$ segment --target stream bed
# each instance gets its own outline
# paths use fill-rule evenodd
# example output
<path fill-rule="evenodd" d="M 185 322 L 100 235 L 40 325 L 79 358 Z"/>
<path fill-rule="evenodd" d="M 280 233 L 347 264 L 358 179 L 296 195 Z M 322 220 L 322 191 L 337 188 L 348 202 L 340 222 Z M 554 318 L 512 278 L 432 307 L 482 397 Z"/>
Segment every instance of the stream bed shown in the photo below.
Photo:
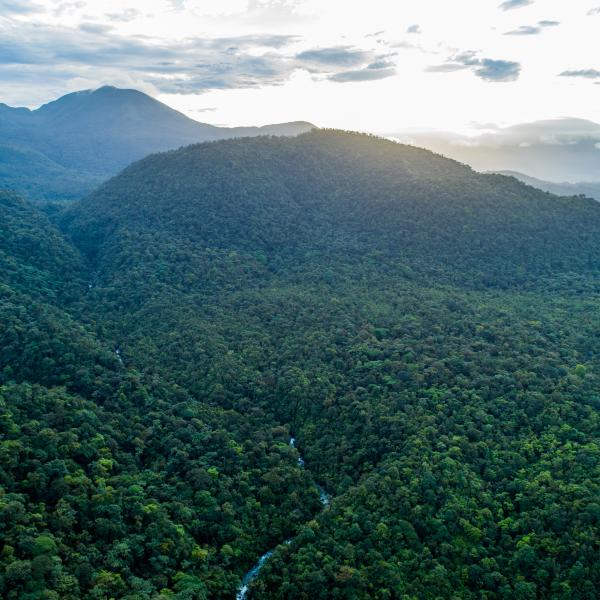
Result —
<path fill-rule="evenodd" d="M 273 553 L 275 549 L 271 549 L 261 556 L 255 564 L 243 577 L 241 586 L 239 588 L 236 594 L 236 600 L 245 600 L 251 583 L 259 574 L 264 565 Z M 323 488 L 317 484 L 317 488 L 320 500 L 323 507 L 329 506 L 331 498 Z M 299 455 L 298 462 L 298 466 L 304 469 L 305 463 L 303 458 Z M 296 448 L 295 442 L 296 442 L 295 438 L 291 436 L 289 444 L 292 448 Z M 286 544 L 290 544 L 293 540 L 291 539 L 284 542 Z"/>

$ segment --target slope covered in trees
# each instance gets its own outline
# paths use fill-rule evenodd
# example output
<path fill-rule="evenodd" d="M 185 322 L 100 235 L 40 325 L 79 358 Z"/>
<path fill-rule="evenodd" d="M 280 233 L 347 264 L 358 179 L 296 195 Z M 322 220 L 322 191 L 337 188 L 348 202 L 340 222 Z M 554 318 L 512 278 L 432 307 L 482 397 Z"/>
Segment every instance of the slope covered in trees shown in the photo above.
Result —
<path fill-rule="evenodd" d="M 48 371 L 19 362 L 18 343 L 2 360 L 16 367 L 5 372 L 2 471 L 5 513 L 4 593 L 9 599 L 55 593 L 61 598 L 233 598 L 243 574 L 265 550 L 276 549 L 248 590 L 250 598 L 583 598 L 594 599 L 600 576 L 597 560 L 600 535 L 599 261 L 600 205 L 592 200 L 557 198 L 500 175 L 485 175 L 431 153 L 369 137 L 333 131 L 317 131 L 292 139 L 260 138 L 208 143 L 153 156 L 134 164 L 56 220 L 62 234 L 35 212 L 20 210 L 11 227 L 43 227 L 62 264 L 68 259 L 73 275 L 63 278 L 52 264 L 35 264 L 43 279 L 67 281 L 40 298 L 46 312 L 30 314 L 18 298 L 13 337 L 26 330 L 54 366 Z M 2 275 L 10 294 L 29 293 L 11 273 Z M 333 497 L 330 507 L 320 510 L 316 481 Z M 23 253 L 13 242 L 7 250 L 21 266 Z M 291 434 L 307 463 L 299 469 Z"/>
<path fill-rule="evenodd" d="M 78 199 L 94 190 L 106 177 L 63 167 L 43 154 L 31 149 L 7 145 L 0 145 L 0 189 L 6 189 L 17 190 L 33 200 L 44 202 L 58 200 L 70 201 Z"/>
<path fill-rule="evenodd" d="M 179 244 L 195 253 L 237 251 L 248 266 L 266 265 L 266 273 L 303 272 L 313 264 L 320 268 L 327 259 L 340 268 L 355 270 L 356 262 L 380 256 L 369 269 L 373 273 L 384 267 L 397 273 L 408 271 L 448 282 L 459 281 L 465 285 L 498 287 L 532 285 L 544 276 L 594 272 L 598 269 L 596 235 L 600 222 L 598 207 L 592 200 L 559 199 L 499 175 L 481 175 L 461 164 L 425 151 L 366 136 L 318 131 L 291 140 L 262 138 L 198 145 L 170 153 L 154 155 L 128 169 L 101 188 L 67 218 L 77 245 L 93 258 L 102 257 L 97 268 L 106 269 L 111 278 L 124 274 L 114 261 L 132 257 L 138 251 L 150 247 L 155 257 Z M 161 261 L 138 258 L 139 269 L 156 269 Z M 171 260 L 170 270 L 181 264 L 190 278 L 199 272 L 180 261 Z M 176 272 L 159 277 L 162 283 L 177 284 Z M 152 244 L 138 243 L 146 236 L 152 236 Z"/>
<path fill-rule="evenodd" d="M 298 468 L 296 452 L 288 447 L 289 433 L 258 407 L 244 414 L 199 402 L 178 385 L 120 360 L 111 341 L 101 335 L 104 325 L 87 318 L 86 297 L 93 289 L 84 260 L 43 215 L 12 194 L 0 193 L 0 213 L 4 230 L 0 243 L 0 524 L 2 551 L 0 562 L 0 595 L 6 599 L 151 598 L 182 598 L 231 597 L 243 573 L 262 548 L 294 533 L 318 505 L 318 493 L 308 473 Z"/>

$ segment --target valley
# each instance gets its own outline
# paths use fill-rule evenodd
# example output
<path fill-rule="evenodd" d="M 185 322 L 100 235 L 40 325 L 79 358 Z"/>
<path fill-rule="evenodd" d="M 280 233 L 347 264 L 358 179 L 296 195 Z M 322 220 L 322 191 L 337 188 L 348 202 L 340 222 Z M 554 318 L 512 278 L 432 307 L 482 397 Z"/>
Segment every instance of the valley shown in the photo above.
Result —
<path fill-rule="evenodd" d="M 87 197 L 48 215 L 13 193 L 1 192 L 0 207 L 5 234 L 0 240 L 0 445 L 0 506 L 3 536 L 1 594 L 7 598 L 233 599 L 243 591 L 244 599 L 363 598 L 594 598 L 600 578 L 598 567 L 600 452 L 599 384 L 600 204 L 590 199 L 556 197 L 501 175 L 483 174 L 438 155 L 371 136 L 334 130 L 316 130 L 293 137 L 255 137 L 203 143 L 149 156 L 127 168 Z"/>

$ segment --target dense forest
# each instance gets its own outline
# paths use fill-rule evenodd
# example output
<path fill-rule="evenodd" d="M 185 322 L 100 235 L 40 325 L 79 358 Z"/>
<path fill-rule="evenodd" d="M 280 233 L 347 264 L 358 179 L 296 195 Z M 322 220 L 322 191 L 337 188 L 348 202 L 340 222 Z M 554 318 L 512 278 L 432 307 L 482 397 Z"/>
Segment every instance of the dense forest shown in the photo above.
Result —
<path fill-rule="evenodd" d="M 244 574 L 266 550 L 275 549 L 247 593 L 249 599 L 595 599 L 600 585 L 600 204 L 585 198 L 559 198 L 501 175 L 484 175 L 430 152 L 367 136 L 334 131 L 315 131 L 290 139 L 265 137 L 205 143 L 149 157 L 131 166 L 76 205 L 46 215 L 8 191 L 0 196 L 0 407 L 0 595 L 8 599 L 233 599 Z M 318 500 L 321 487 L 333 498 L 325 509 Z"/>

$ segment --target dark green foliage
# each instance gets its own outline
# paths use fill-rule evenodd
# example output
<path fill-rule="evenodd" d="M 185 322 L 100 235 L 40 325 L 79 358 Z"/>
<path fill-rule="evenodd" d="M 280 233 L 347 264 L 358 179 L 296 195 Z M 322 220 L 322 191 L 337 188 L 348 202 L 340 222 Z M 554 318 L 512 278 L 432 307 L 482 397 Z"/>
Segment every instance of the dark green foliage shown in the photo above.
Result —
<path fill-rule="evenodd" d="M 556 198 L 502 176 L 479 175 L 464 166 L 429 153 L 374 138 L 338 132 L 314 132 L 291 140 L 262 138 L 205 144 L 151 157 L 133 165 L 80 204 L 55 217 L 73 246 L 39 214 L 12 198 L 4 201 L 11 233 L 3 250 L 16 267 L 2 270 L 3 302 L 0 463 L 3 593 L 8 598 L 232 598 L 243 574 L 265 550 L 276 549 L 251 587 L 251 598 L 471 599 L 596 598 L 600 580 L 600 371 L 599 204 L 588 200 Z M 37 230 L 55 252 L 23 252 Z M 315 479 L 333 496 L 331 507 L 320 509 Z M 292 431 L 308 468 L 302 470 L 288 441 Z M 30 289 L 20 272 L 34 271 Z"/>
<path fill-rule="evenodd" d="M 141 260 L 138 269 L 154 269 L 143 275 L 186 290 L 186 278 L 204 276 L 199 268 L 188 269 L 188 261 L 220 263 L 235 250 L 248 271 L 263 268 L 270 272 L 281 272 L 304 283 L 312 266 L 319 279 L 329 272 L 334 279 L 341 269 L 368 273 L 425 276 L 463 285 L 502 287 L 531 284 L 532 278 L 598 271 L 600 254 L 595 236 L 600 224 L 600 213 L 595 201 L 554 197 L 501 176 L 476 174 L 468 167 L 424 151 L 367 136 L 351 135 L 339 132 L 316 131 L 290 140 L 262 138 L 199 145 L 142 160 L 103 186 L 73 213 L 71 231 L 78 245 L 92 257 L 102 251 L 112 279 L 124 273 L 115 267 L 113 258 L 125 255 L 131 261 L 134 246 L 153 253 L 153 260 Z M 155 272 L 169 261 L 168 278 Z M 166 258 L 176 248 L 175 261 Z M 189 285 L 197 290 L 198 280 Z"/>
<path fill-rule="evenodd" d="M 258 407 L 243 414 L 199 403 L 182 388 L 156 376 L 124 367 L 106 341 L 99 341 L 90 322 L 85 325 L 66 312 L 63 303 L 73 306 L 74 289 L 89 292 L 81 259 L 44 217 L 15 196 L 1 195 L 3 231 L 0 294 L 0 529 L 2 541 L 0 595 L 6 598 L 155 598 L 162 589 L 166 599 L 172 589 L 178 598 L 231 597 L 243 572 L 263 549 L 291 536 L 319 505 L 310 475 L 296 466 L 297 454 L 288 447 L 289 432 Z"/>
<path fill-rule="evenodd" d="M 38 211 L 15 193 L 0 191 L 0 221 L 2 225 L 0 240 L 0 283 L 7 284 L 17 291 L 49 300 L 68 293 L 82 275 L 84 263 L 78 251 L 65 241 L 61 233 L 51 224 L 46 216 Z"/>
<path fill-rule="evenodd" d="M 64 200 L 74 200 L 80 198 L 89 193 L 106 178 L 100 175 L 88 173 L 82 170 L 68 169 L 53 161 L 41 153 L 31 149 L 4 145 L 0 145 L 0 188 L 18 190 L 34 200 L 41 201 Z"/>

